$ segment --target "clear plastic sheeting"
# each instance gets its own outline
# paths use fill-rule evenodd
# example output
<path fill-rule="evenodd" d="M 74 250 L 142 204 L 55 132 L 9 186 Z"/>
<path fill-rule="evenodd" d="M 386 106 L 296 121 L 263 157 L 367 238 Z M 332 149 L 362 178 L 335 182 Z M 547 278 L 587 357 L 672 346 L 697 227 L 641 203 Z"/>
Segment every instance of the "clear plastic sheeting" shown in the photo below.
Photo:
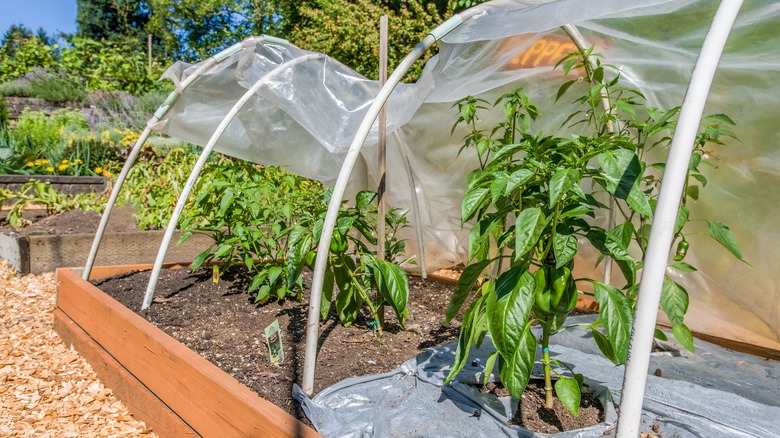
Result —
<path fill-rule="evenodd" d="M 639 89 L 653 106 L 665 109 L 680 105 L 701 44 L 718 3 L 701 0 L 512 1 L 500 0 L 478 6 L 480 12 L 447 35 L 417 83 L 398 85 L 388 103 L 387 197 L 392 205 L 408 212 L 412 207 L 410 188 L 417 193 L 428 270 L 466 261 L 469 228 L 460 224 L 460 206 L 468 172 L 478 166 L 471 150 L 458 155 L 467 128 L 450 129 L 457 118 L 453 103 L 470 94 L 492 102 L 504 92 L 520 86 L 540 107 L 543 116 L 531 129 L 562 135 L 560 125 L 573 110 L 567 97 L 554 104 L 556 92 L 565 77 L 552 66 L 575 47 L 559 26 L 572 23 L 607 63 L 620 68 L 623 85 Z M 780 104 L 780 51 L 776 50 L 780 10 L 774 2 L 745 1 L 720 63 L 704 114 L 725 113 L 735 120 L 738 140 L 724 139 L 725 145 L 715 147 L 705 160 L 715 167 L 705 172 L 708 182 L 699 201 L 688 205 L 693 219 L 705 218 L 724 222 L 734 232 L 750 265 L 740 263 L 722 247 L 702 234 L 688 235 L 692 253 L 684 260 L 700 270 L 679 280 L 692 296 L 686 324 L 695 331 L 780 351 L 780 287 L 775 275 L 780 261 L 780 229 L 776 219 L 780 203 L 777 114 Z M 266 83 L 235 119 L 217 145 L 218 152 L 264 164 L 281 165 L 298 174 L 333 183 L 356 130 L 379 89 L 378 82 L 369 80 L 325 55 L 299 64 L 292 61 L 310 53 L 290 45 L 261 44 L 232 55 L 193 83 L 154 129 L 203 146 L 235 102 L 261 77 Z M 357 171 L 353 173 L 351 190 L 376 189 L 377 126 L 367 140 Z M 178 62 L 164 75 L 179 84 L 196 67 Z M 417 253 L 414 230 L 405 230 L 409 256 Z M 401 154 L 407 154 L 417 186 L 411 188 Z M 500 113 L 480 117 L 485 128 L 495 125 Z M 654 151 L 658 163 L 666 160 L 666 151 Z M 706 223 L 700 222 L 696 232 L 706 232 Z M 594 266 L 595 258 L 577 267 Z"/>
<path fill-rule="evenodd" d="M 561 438 L 614 436 L 615 405 L 619 404 L 623 370 L 604 358 L 589 333 L 572 328 L 555 336 L 550 347 L 551 356 L 570 365 L 576 372 L 585 374 L 586 382 L 604 403 L 609 399 L 606 422 L 585 429 L 552 435 L 539 435 L 519 427 L 506 424 L 517 408 L 517 400 L 480 393 L 474 384 L 483 380 L 484 363 L 493 348 L 488 336 L 481 349 L 472 352 L 467 365 L 454 382 L 442 385 L 454 357 L 456 344 L 452 343 L 430 349 L 387 374 L 349 379 L 325 389 L 310 399 L 296 387 L 294 394 L 302 403 L 305 412 L 318 431 L 328 438 L 365 437 L 525 437 L 550 436 Z M 656 371 L 649 378 L 643 409 L 641 431 L 659 436 L 692 437 L 768 437 L 777 435 L 777 419 L 780 415 L 780 399 L 776 396 L 780 388 L 780 364 L 732 351 L 701 341 L 696 341 L 697 353 L 693 355 L 672 342 L 662 344 L 666 351 L 652 354 L 650 369 Z M 576 316 L 566 321 L 572 324 L 590 324 L 596 316 Z M 533 371 L 536 377 L 542 377 L 539 367 Z"/>

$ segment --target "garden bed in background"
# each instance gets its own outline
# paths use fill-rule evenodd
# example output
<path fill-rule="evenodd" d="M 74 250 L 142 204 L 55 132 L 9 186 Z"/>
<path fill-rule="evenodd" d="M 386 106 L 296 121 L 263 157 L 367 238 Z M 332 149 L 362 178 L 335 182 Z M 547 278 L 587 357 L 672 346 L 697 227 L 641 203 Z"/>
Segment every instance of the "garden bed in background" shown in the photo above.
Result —
<path fill-rule="evenodd" d="M 69 266 L 73 267 L 84 266 L 101 218 L 100 213 L 77 210 L 68 211 L 48 217 L 45 210 L 31 210 L 24 211 L 24 217 L 33 221 L 32 225 L 13 231 L 5 220 L 5 210 L 0 217 L 0 258 L 6 259 L 20 274 L 52 272 L 59 267 Z M 132 217 L 132 210 L 128 205 L 114 210 L 108 223 L 96 261 L 96 265 L 116 265 L 150 263 L 154 261 L 164 234 L 164 230 L 143 231 L 137 227 Z M 199 253 L 209 245 L 210 239 L 196 234 L 179 246 L 171 245 L 164 261 L 171 263 L 189 263 Z M 174 243 L 179 237 L 178 231 L 174 237 Z"/>

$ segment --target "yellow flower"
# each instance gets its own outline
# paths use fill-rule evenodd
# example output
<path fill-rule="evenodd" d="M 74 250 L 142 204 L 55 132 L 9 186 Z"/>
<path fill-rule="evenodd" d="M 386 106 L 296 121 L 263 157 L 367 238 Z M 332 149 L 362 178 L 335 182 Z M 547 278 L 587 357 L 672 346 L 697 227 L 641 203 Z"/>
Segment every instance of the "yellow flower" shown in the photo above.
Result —
<path fill-rule="evenodd" d="M 94 171 L 96 174 L 100 174 L 103 173 L 103 169 L 100 167 L 96 167 L 94 170 Z"/>
<path fill-rule="evenodd" d="M 111 175 L 111 174 L 108 170 L 104 170 L 102 174 L 102 176 L 107 177 Z"/>
<path fill-rule="evenodd" d="M 108 131 L 104 131 L 101 133 L 101 137 L 104 139 L 109 139 L 110 137 L 110 132 Z"/>
<path fill-rule="evenodd" d="M 63 164 L 66 164 L 70 161 L 66 159 L 62 159 L 64 160 L 61 160 L 62 165 Z"/>
<path fill-rule="evenodd" d="M 31 167 L 35 166 L 35 163 L 31 162 L 27 162 L 26 165 L 27 167 Z"/>
<path fill-rule="evenodd" d="M 40 161 L 42 162 L 40 163 L 45 164 L 49 164 L 49 160 L 48 159 L 44 159 Z"/>
<path fill-rule="evenodd" d="M 46 171 L 50 173 L 54 172 L 54 168 L 50 166 L 49 165 L 46 169 Z"/>
<path fill-rule="evenodd" d="M 60 164 L 58 167 L 58 168 L 60 171 L 64 170 L 68 168 L 68 165 L 66 164 Z"/>
<path fill-rule="evenodd" d="M 83 161 L 81 159 L 77 159 L 76 162 L 79 164 L 83 164 Z"/>

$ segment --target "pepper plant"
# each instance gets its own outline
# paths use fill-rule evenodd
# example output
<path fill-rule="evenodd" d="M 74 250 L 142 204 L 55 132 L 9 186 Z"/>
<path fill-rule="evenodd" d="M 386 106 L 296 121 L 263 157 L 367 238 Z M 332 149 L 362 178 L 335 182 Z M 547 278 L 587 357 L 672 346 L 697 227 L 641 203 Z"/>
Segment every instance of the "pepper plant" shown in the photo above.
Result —
<path fill-rule="evenodd" d="M 587 327 L 603 354 L 617 365 L 626 361 L 638 283 L 638 272 L 641 268 L 659 188 L 662 163 L 647 164 L 647 151 L 670 143 L 669 130 L 674 128 L 678 108 L 667 110 L 645 109 L 642 94 L 619 85 L 619 74 L 606 78 L 613 70 L 589 50 L 568 55 L 559 64 L 565 74 L 583 71 L 586 77 L 563 82 L 556 99 L 582 86 L 582 93 L 573 101 L 580 106 L 565 121 L 587 133 L 562 137 L 530 132 L 530 127 L 540 114 L 536 106 L 519 89 L 500 97 L 494 104 L 470 96 L 456 103 L 460 114 L 454 128 L 465 123 L 471 130 L 461 151 L 474 147 L 480 166 L 468 175 L 468 185 L 462 203 L 462 222 L 474 221 L 469 237 L 469 261 L 458 283 L 446 313 L 448 323 L 457 314 L 485 270 L 493 267 L 463 317 L 455 359 L 446 381 L 453 379 L 466 363 L 471 345 L 479 346 L 489 332 L 496 349 L 486 361 L 486 380 L 498 363 L 500 379 L 513 397 L 520 398 L 531 376 L 537 348 L 541 346 L 547 408 L 553 407 L 553 374 L 557 375 L 554 392 L 570 411 L 577 416 L 584 377 L 549 355 L 550 337 L 567 328 L 565 322 L 581 294 L 591 294 L 599 304 L 599 318 Z M 720 126 L 733 123 L 727 116 L 715 115 L 704 119 L 689 170 L 688 182 L 675 229 L 678 249 L 672 269 L 690 273 L 696 268 L 682 261 L 689 245 L 685 239 L 690 212 L 685 204 L 698 199 L 699 191 L 708 182 L 698 168 L 705 162 L 706 146 L 734 133 Z M 575 278 L 572 273 L 581 242 L 587 242 L 618 266 L 625 282 L 618 287 L 589 278 Z M 672 323 L 673 335 L 687 348 L 693 350 L 692 334 L 683 321 L 689 303 L 686 289 L 667 276 L 660 304 Z M 742 256 L 731 231 L 721 222 L 708 221 L 708 233 L 742 261 Z M 500 106 L 506 119 L 495 127 L 481 128 L 478 114 Z M 619 219 L 611 230 L 594 222 L 597 213 L 611 208 Z M 538 340 L 530 329 L 534 323 L 542 327 Z M 613 107 L 604 110 L 602 100 L 608 99 Z"/>
<path fill-rule="evenodd" d="M 357 194 L 353 206 L 340 208 L 330 247 L 324 280 L 321 310 L 323 320 L 334 305 L 338 318 L 345 327 L 355 322 L 363 306 L 368 307 L 372 318 L 371 324 L 382 330 L 380 315 L 382 306 L 389 305 L 394 311 L 402 328 L 405 318 L 409 316 L 407 308 L 409 290 L 407 274 L 397 263 L 404 252 L 404 241 L 397 238 L 397 232 L 408 225 L 406 218 L 395 209 L 388 210 L 384 223 L 386 228 L 385 260 L 379 259 L 371 248 L 377 245 L 376 230 L 378 226 L 376 192 L 362 191 Z M 315 250 L 320 237 L 325 217 L 324 209 L 316 220 L 312 218 L 289 229 L 290 250 L 287 261 L 287 269 L 291 278 L 299 275 L 304 266 L 313 267 L 316 255 Z M 330 193 L 328 189 L 325 204 L 329 201 Z"/>

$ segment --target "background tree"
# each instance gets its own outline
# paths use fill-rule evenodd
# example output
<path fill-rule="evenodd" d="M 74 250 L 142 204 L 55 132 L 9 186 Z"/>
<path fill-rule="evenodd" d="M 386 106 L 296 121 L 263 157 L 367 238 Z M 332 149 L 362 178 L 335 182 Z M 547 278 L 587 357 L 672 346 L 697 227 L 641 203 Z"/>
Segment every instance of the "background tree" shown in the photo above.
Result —
<path fill-rule="evenodd" d="M 263 1 L 259 0 L 150 0 L 152 14 L 147 28 L 161 36 L 161 42 L 167 54 L 175 58 L 193 61 L 209 56 L 251 35 L 269 34 L 284 37 L 286 20 L 294 0 Z"/>
<path fill-rule="evenodd" d="M 14 56 L 19 48 L 34 37 L 33 32 L 23 24 L 12 24 L 4 33 L 0 45 L 4 53 L 9 56 Z"/>
<path fill-rule="evenodd" d="M 97 41 L 104 40 L 112 41 L 123 40 L 134 40 L 145 43 L 147 32 L 145 28 L 150 18 L 151 11 L 147 2 L 142 0 L 77 0 L 78 11 L 77 16 L 78 29 L 76 35 L 81 38 L 89 38 Z"/>
<path fill-rule="evenodd" d="M 389 35 L 388 64 L 392 70 L 428 32 L 447 18 L 451 11 L 446 2 L 425 0 L 405 0 L 383 1 L 361 0 L 311 0 L 301 2 L 297 12 L 298 16 L 293 26 L 290 39 L 298 46 L 310 50 L 325 53 L 339 60 L 367 77 L 376 78 L 378 70 L 378 53 L 379 47 L 378 20 L 381 15 L 387 14 L 389 21 Z M 417 79 L 427 58 L 416 63 L 406 78 Z"/>

